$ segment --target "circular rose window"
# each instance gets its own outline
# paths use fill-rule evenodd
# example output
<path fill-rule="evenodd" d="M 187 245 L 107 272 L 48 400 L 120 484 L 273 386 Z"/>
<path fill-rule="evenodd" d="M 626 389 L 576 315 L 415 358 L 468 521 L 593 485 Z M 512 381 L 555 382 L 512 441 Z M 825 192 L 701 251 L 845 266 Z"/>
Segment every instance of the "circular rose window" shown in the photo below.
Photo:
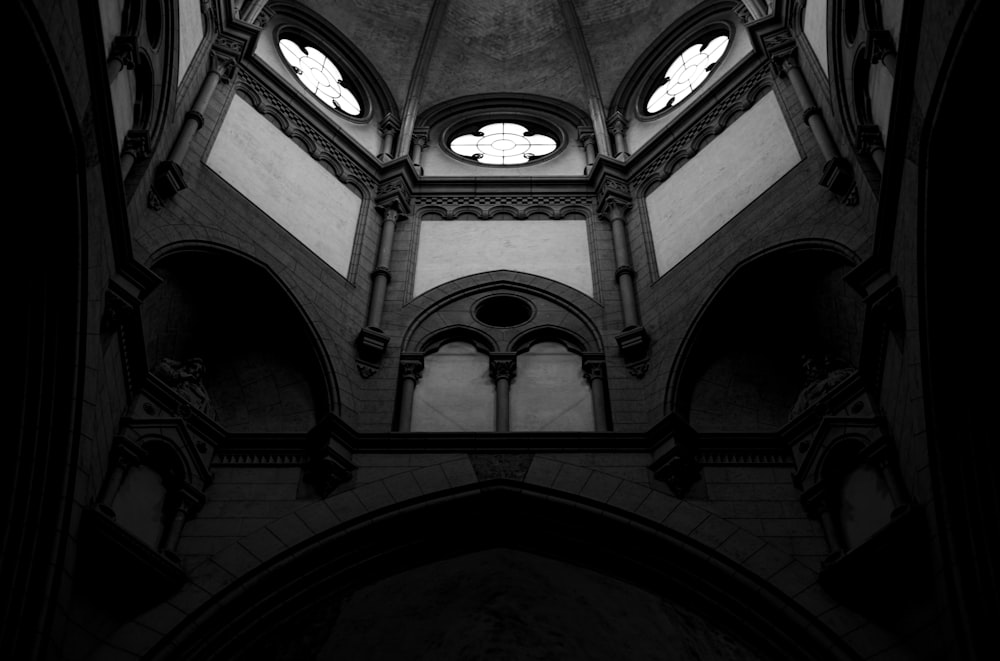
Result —
<path fill-rule="evenodd" d="M 706 36 L 688 47 L 671 63 L 664 74 L 661 84 L 652 91 L 646 102 L 646 112 L 651 114 L 656 113 L 674 106 L 692 93 L 709 75 L 725 52 L 729 42 L 729 37 L 723 34 Z"/>
<path fill-rule="evenodd" d="M 558 145 L 556 139 L 546 134 L 530 129 L 523 124 L 512 122 L 495 122 L 482 125 L 477 129 L 460 131 L 449 141 L 449 146 L 454 153 L 482 164 L 497 165 L 518 165 L 525 164 L 554 152 Z"/>
<path fill-rule="evenodd" d="M 356 95 L 346 86 L 340 70 L 328 56 L 312 46 L 303 47 L 291 39 L 283 38 L 278 41 L 281 53 L 302 84 L 312 93 L 329 106 L 348 115 L 356 117 L 362 113 L 361 104 Z"/>

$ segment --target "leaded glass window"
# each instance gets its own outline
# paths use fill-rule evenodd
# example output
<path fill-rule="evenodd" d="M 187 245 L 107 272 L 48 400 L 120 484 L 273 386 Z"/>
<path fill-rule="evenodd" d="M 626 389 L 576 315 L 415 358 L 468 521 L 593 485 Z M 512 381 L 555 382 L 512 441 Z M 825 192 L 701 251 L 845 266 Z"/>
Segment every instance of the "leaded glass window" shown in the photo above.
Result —
<path fill-rule="evenodd" d="M 461 156 L 473 159 L 482 164 L 499 165 L 515 165 L 524 164 L 554 152 L 558 145 L 554 138 L 531 130 L 522 124 L 511 122 L 497 122 L 481 126 L 478 130 L 459 134 L 451 140 L 449 145 L 453 152 Z"/>
<path fill-rule="evenodd" d="M 284 38 L 278 42 L 282 54 L 303 85 L 326 104 L 332 108 L 351 116 L 359 116 L 363 110 L 357 95 L 346 86 L 340 69 L 329 57 L 319 50 L 311 46 L 302 47 L 292 39 Z"/>
<path fill-rule="evenodd" d="M 706 37 L 689 46 L 670 64 L 664 75 L 664 81 L 653 90 L 646 103 L 646 112 L 656 113 L 676 105 L 693 92 L 708 76 L 725 52 L 730 38 L 724 34 L 713 37 Z"/>

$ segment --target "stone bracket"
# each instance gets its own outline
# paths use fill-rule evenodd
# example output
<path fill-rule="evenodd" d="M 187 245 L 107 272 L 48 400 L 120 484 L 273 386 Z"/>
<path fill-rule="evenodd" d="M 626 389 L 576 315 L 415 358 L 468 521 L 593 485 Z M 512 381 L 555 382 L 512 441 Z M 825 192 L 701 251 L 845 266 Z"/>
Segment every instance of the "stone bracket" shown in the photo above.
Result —
<path fill-rule="evenodd" d="M 655 478 L 665 483 L 677 497 L 683 497 L 700 476 L 700 466 L 696 458 L 695 433 L 689 426 L 674 415 L 667 417 L 661 424 L 661 429 L 656 432 L 659 440 L 651 452 L 652 460 L 649 466 Z"/>
<path fill-rule="evenodd" d="M 630 374 L 637 378 L 642 378 L 648 368 L 650 340 L 649 335 L 642 326 L 636 326 L 625 329 L 614 337 Z"/>
<path fill-rule="evenodd" d="M 153 185 L 153 190 L 160 199 L 163 200 L 171 197 L 187 187 L 181 167 L 176 163 L 172 161 L 163 161 L 156 168 Z"/>
<path fill-rule="evenodd" d="M 840 198 L 842 202 L 849 202 L 851 199 L 852 185 L 854 181 L 849 162 L 842 157 L 836 157 L 831 159 L 824 164 L 823 172 L 819 183 Z"/>
<path fill-rule="evenodd" d="M 312 485 L 322 497 L 326 497 L 338 486 L 350 480 L 356 467 L 351 461 L 351 451 L 337 437 L 334 429 L 325 421 L 310 431 L 307 451 L 309 458 L 303 469 L 303 480 Z"/>
<path fill-rule="evenodd" d="M 359 372 L 363 378 L 369 378 L 377 372 L 390 340 L 389 336 L 379 329 L 372 327 L 363 327 L 354 341 L 357 352 L 357 357 L 356 361 Z"/>

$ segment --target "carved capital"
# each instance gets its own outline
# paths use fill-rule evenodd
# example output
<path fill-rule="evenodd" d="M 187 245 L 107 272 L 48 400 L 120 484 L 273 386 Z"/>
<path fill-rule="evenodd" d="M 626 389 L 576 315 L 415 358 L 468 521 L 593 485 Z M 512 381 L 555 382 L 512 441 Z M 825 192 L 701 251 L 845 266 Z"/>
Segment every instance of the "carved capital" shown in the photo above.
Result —
<path fill-rule="evenodd" d="M 396 221 L 404 219 L 410 213 L 412 200 L 412 192 L 409 185 L 403 177 L 395 177 L 380 184 L 375 195 L 375 204 L 385 219 L 390 219 L 387 214 L 393 213 L 392 221 Z"/>
<path fill-rule="evenodd" d="M 187 187 L 183 176 L 183 172 L 179 164 L 172 161 L 163 161 L 157 166 L 154 178 L 153 188 L 156 194 L 161 201 L 171 197 Z"/>
<path fill-rule="evenodd" d="M 217 50 L 213 50 L 210 54 L 210 64 L 209 71 L 216 73 L 220 76 L 221 82 L 228 84 L 237 74 L 239 62 L 233 54 L 229 52 L 221 52 Z"/>
<path fill-rule="evenodd" d="M 398 119 L 392 112 L 386 114 L 378 124 L 378 128 L 380 135 L 390 134 L 394 135 L 399 131 L 400 123 Z"/>
<path fill-rule="evenodd" d="M 614 135 L 624 134 L 628 127 L 628 122 L 624 115 L 620 110 L 617 110 L 608 117 L 607 123 L 609 131 Z"/>
<path fill-rule="evenodd" d="M 866 48 L 870 55 L 870 60 L 872 64 L 879 64 L 889 55 L 896 54 L 896 50 L 891 33 L 887 30 L 881 29 L 879 30 L 868 30 L 866 37 Z"/>
<path fill-rule="evenodd" d="M 133 35 L 120 35 L 115 37 L 112 42 L 108 58 L 109 60 L 116 60 L 121 63 L 122 68 L 130 70 L 134 68 L 138 51 L 137 38 Z"/>
<path fill-rule="evenodd" d="M 854 180 L 850 165 L 850 163 L 841 157 L 836 157 L 829 160 L 824 166 L 823 173 L 820 180 L 820 184 L 828 189 L 840 198 L 845 201 L 849 199 Z"/>
<path fill-rule="evenodd" d="M 779 77 L 787 74 L 791 69 L 800 67 L 797 58 L 797 48 L 795 40 L 791 33 L 785 30 L 780 30 L 761 36 L 760 43 L 772 66 L 774 73 Z"/>
<path fill-rule="evenodd" d="M 358 354 L 357 364 L 361 375 L 367 378 L 375 372 L 373 371 L 366 375 L 364 367 L 377 369 L 390 341 L 390 337 L 375 327 L 363 327 L 356 338 L 355 343 Z"/>
<path fill-rule="evenodd" d="M 423 128 L 415 128 L 412 133 L 411 138 L 411 143 L 422 149 L 426 148 L 429 144 L 429 129 L 425 127 Z"/>
<path fill-rule="evenodd" d="M 140 130 L 132 129 L 126 134 L 122 151 L 123 154 L 130 154 L 137 160 L 148 157 L 150 153 L 150 136 L 149 131 L 144 129 Z"/>
<path fill-rule="evenodd" d="M 598 188 L 598 213 L 604 220 L 613 220 L 617 218 L 623 218 L 625 214 L 632 205 L 632 197 L 626 181 L 612 176 L 605 176 L 601 181 Z"/>
<path fill-rule="evenodd" d="M 736 14 L 741 23 L 745 25 L 751 22 L 755 19 L 750 10 L 741 2 L 737 2 L 733 8 L 734 13 Z"/>
<path fill-rule="evenodd" d="M 411 380 L 415 383 L 420 380 L 424 368 L 423 355 L 410 355 L 401 358 L 400 365 L 400 369 L 402 378 Z"/>
<path fill-rule="evenodd" d="M 868 154 L 873 151 L 885 149 L 880 128 L 876 125 L 872 124 L 859 125 L 855 145 L 856 150 L 862 153 Z"/>
<path fill-rule="evenodd" d="M 580 126 L 578 129 L 578 142 L 581 147 L 585 148 L 588 146 L 594 147 L 596 144 L 595 132 L 590 126 Z"/>
<path fill-rule="evenodd" d="M 637 378 L 643 378 L 648 368 L 650 339 L 648 334 L 642 326 L 633 326 L 626 329 L 614 337 L 621 354 L 631 374 Z"/>
<path fill-rule="evenodd" d="M 505 379 L 509 381 L 513 380 L 516 374 L 516 356 L 512 354 L 495 354 L 490 357 L 490 375 L 493 380 Z"/>
<path fill-rule="evenodd" d="M 606 365 L 603 360 L 593 359 L 588 359 L 583 362 L 583 372 L 588 384 L 592 384 L 595 379 L 602 380 L 606 378 Z"/>

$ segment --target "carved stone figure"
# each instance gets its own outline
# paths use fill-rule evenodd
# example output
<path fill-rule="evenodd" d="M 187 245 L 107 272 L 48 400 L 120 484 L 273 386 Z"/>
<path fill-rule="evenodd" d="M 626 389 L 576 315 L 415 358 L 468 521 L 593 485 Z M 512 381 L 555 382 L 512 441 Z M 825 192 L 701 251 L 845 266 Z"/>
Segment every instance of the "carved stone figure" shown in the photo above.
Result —
<path fill-rule="evenodd" d="M 852 367 L 837 367 L 829 357 L 824 355 L 822 359 L 811 356 L 802 356 L 802 364 L 806 384 L 800 393 L 789 415 L 790 420 L 796 417 L 821 399 L 838 384 L 856 372 Z"/>
<path fill-rule="evenodd" d="M 214 418 L 215 414 L 209 395 L 203 383 L 205 368 L 201 358 L 192 358 L 182 361 L 164 357 L 153 368 L 153 374 L 160 378 L 194 408 Z"/>

